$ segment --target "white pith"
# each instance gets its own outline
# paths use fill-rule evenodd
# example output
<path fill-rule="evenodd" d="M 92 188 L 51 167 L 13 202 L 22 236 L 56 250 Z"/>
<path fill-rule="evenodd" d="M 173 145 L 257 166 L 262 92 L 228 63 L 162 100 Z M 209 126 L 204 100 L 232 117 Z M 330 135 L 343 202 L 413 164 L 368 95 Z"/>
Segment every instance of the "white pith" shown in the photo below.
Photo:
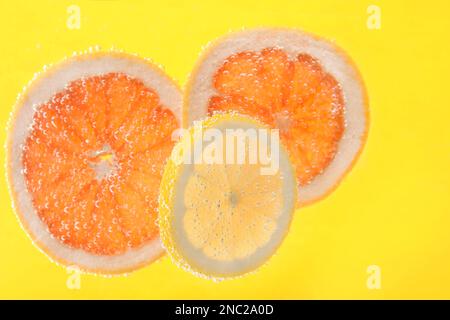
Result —
<path fill-rule="evenodd" d="M 9 183 L 14 200 L 14 206 L 23 226 L 37 247 L 58 263 L 66 265 L 74 265 L 85 271 L 98 273 L 111 274 L 124 272 L 133 270 L 159 257 L 163 252 L 159 237 L 138 248 L 130 249 L 123 254 L 112 256 L 103 256 L 92 254 L 80 249 L 75 249 L 65 245 L 56 239 L 48 232 L 47 227 L 38 216 L 33 206 L 30 194 L 27 189 L 22 169 L 22 147 L 30 131 L 36 107 L 46 102 L 56 93 L 62 90 L 70 82 L 81 78 L 104 74 L 112 72 L 123 73 L 140 80 L 148 87 L 156 91 L 159 96 L 162 105 L 170 109 L 180 123 L 182 99 L 179 89 L 162 71 L 147 61 L 134 56 L 111 52 L 112 53 L 98 53 L 75 56 L 47 71 L 42 75 L 37 77 L 19 98 L 12 118 L 7 145 L 9 161 L 7 165 L 10 179 Z"/>
<path fill-rule="evenodd" d="M 367 117 L 366 94 L 358 72 L 346 56 L 332 44 L 296 30 L 272 29 L 256 29 L 232 34 L 214 43 L 200 59 L 200 62 L 189 81 L 185 105 L 186 110 L 184 114 L 183 125 L 188 127 L 195 120 L 203 118 L 207 115 L 208 102 L 210 97 L 219 93 L 214 88 L 211 81 L 215 73 L 223 64 L 225 59 L 236 53 L 244 51 L 258 51 L 268 48 L 277 47 L 285 51 L 291 60 L 301 53 L 306 53 L 317 59 L 325 70 L 335 78 L 341 86 L 344 97 L 344 110 L 345 128 L 343 136 L 339 143 L 335 157 L 322 173 L 314 178 L 312 182 L 304 186 L 299 186 L 299 204 L 308 203 L 322 197 L 334 188 L 352 165 L 358 154 L 364 142 L 367 129 Z"/>
<path fill-rule="evenodd" d="M 97 181 L 101 181 L 101 180 L 106 178 L 117 172 L 117 166 L 118 166 L 115 154 L 109 145 L 105 145 L 101 149 L 96 151 L 89 155 L 92 160 L 88 163 L 90 167 L 94 170 Z M 103 155 L 108 155 L 108 159 L 104 159 L 96 160 Z"/>

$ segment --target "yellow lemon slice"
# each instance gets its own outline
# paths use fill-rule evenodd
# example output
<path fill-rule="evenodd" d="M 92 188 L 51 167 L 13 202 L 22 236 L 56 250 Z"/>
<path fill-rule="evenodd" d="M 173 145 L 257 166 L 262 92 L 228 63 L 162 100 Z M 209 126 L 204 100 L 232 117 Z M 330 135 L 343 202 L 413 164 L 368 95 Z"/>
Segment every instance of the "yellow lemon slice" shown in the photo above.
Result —
<path fill-rule="evenodd" d="M 277 129 L 272 129 L 249 117 L 232 113 L 219 114 L 201 121 L 197 121 L 191 129 L 186 129 L 181 138 L 174 148 L 163 173 L 159 201 L 159 221 L 161 237 L 164 246 L 171 257 L 179 266 L 200 276 L 216 278 L 234 277 L 254 270 L 266 262 L 274 253 L 287 233 L 295 207 L 297 193 L 295 173 L 285 149 L 279 142 Z"/>

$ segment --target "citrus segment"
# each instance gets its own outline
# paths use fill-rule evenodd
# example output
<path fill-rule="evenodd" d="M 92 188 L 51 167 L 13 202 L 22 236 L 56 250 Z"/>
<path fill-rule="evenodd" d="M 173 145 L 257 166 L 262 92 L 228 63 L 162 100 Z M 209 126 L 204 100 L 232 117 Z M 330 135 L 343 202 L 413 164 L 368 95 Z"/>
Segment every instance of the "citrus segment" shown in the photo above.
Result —
<path fill-rule="evenodd" d="M 282 49 L 269 48 L 258 52 L 253 51 L 234 54 L 226 59 L 222 67 L 218 69 L 214 77 L 214 87 L 220 96 L 212 96 L 208 108 L 208 114 L 212 114 L 216 111 L 231 110 L 254 116 L 269 125 L 280 129 L 283 141 L 293 156 L 292 159 L 300 185 L 308 184 L 316 175 L 320 174 L 333 158 L 336 152 L 338 143 L 342 135 L 344 127 L 342 91 L 334 78 L 323 70 L 317 60 L 306 54 L 300 54 L 292 61 L 288 59 L 287 55 Z M 218 98 L 228 98 L 229 103 L 222 103 L 217 106 Z"/>
<path fill-rule="evenodd" d="M 362 146 L 366 135 L 367 117 L 367 106 L 364 89 L 358 73 L 349 60 L 340 50 L 326 42 L 294 30 L 268 29 L 260 29 L 233 34 L 218 41 L 205 53 L 190 78 L 185 103 L 185 126 L 191 125 L 193 121 L 217 112 L 234 111 L 254 117 L 273 128 L 279 128 L 282 142 L 288 150 L 292 162 L 295 168 L 299 191 L 299 203 L 311 202 L 321 197 L 332 189 L 351 166 Z"/>
<path fill-rule="evenodd" d="M 286 234 L 295 207 L 296 197 L 295 176 L 287 155 L 282 146 L 280 150 L 270 147 L 267 152 L 273 160 L 277 151 L 279 159 L 279 168 L 271 174 L 264 174 L 261 169 L 268 163 L 259 158 L 255 161 L 252 155 L 261 150 L 264 137 L 257 135 L 257 144 L 243 136 L 252 130 L 269 130 L 269 128 L 246 116 L 225 113 L 216 115 L 197 124 L 182 136 L 166 166 L 161 184 L 159 203 L 161 237 L 168 252 L 174 260 L 184 268 L 202 276 L 218 278 L 232 277 L 254 270 L 267 261 L 279 245 Z M 221 155 L 208 162 L 207 151 L 214 142 L 219 144 L 218 150 L 224 151 Z M 202 154 L 201 161 L 186 161 L 185 155 L 192 153 L 198 145 L 202 145 L 198 154 Z M 206 138 L 209 130 L 219 130 L 223 136 L 213 142 Z M 242 158 L 236 157 L 234 161 L 226 160 L 231 147 L 244 154 Z M 241 141 L 244 149 L 225 143 L 231 135 Z M 199 136 L 197 130 L 200 127 L 202 132 Z M 222 147 L 218 141 L 223 141 Z"/>
<path fill-rule="evenodd" d="M 87 271 L 114 273 L 131 270 L 154 259 L 162 253 L 156 221 L 158 205 L 157 200 L 163 166 L 174 144 L 169 134 L 179 127 L 179 92 L 175 85 L 151 64 L 132 56 L 111 53 L 76 57 L 44 75 L 31 86 L 19 101 L 12 124 L 9 151 L 11 189 L 20 219 L 30 235 L 42 249 L 58 262 L 74 264 Z"/>

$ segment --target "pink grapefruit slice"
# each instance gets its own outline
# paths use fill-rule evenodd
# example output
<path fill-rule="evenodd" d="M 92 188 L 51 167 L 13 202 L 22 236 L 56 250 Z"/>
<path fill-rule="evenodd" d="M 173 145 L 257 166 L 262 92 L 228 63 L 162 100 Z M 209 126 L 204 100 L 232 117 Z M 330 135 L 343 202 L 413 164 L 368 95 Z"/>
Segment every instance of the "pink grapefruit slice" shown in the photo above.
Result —
<path fill-rule="evenodd" d="M 36 77 L 19 98 L 11 119 L 7 148 L 7 171 L 14 207 L 22 225 L 35 244 L 54 261 L 66 265 L 74 265 L 87 272 L 107 274 L 116 274 L 134 270 L 153 261 L 163 253 L 157 225 L 158 192 L 164 164 L 172 149 L 171 132 L 180 126 L 181 95 L 177 86 L 158 68 L 148 61 L 131 55 L 110 52 L 79 55 L 69 59 Z"/>
<path fill-rule="evenodd" d="M 367 94 L 360 75 L 352 60 L 340 49 L 329 42 L 297 30 L 281 29 L 257 29 L 234 33 L 217 40 L 202 55 L 188 82 L 185 98 L 183 114 L 183 126 L 188 127 L 195 121 L 218 112 L 234 111 L 254 117 L 272 128 L 279 128 L 282 142 L 288 150 L 291 161 L 295 169 L 299 195 L 297 204 L 302 205 L 313 202 L 330 193 L 353 166 L 365 143 L 369 123 Z"/>

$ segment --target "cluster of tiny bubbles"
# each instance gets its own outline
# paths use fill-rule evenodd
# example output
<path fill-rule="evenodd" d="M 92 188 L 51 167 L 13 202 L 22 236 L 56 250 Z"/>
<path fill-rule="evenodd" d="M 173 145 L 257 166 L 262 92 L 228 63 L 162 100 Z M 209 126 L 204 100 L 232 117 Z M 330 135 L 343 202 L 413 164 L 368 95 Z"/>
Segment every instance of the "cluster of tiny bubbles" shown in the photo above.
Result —
<path fill-rule="evenodd" d="M 88 54 L 96 53 L 101 51 L 101 46 L 97 45 L 93 45 L 95 46 L 91 46 L 84 50 L 76 51 L 73 52 L 71 56 L 73 57 L 82 56 Z"/>
<path fill-rule="evenodd" d="M 297 101 L 297 110 L 302 110 L 308 108 L 308 116 L 331 128 L 339 129 L 343 120 L 338 118 L 342 115 L 342 88 L 332 77 L 332 76 L 324 71 L 317 60 L 305 54 L 299 54 L 296 60 L 301 61 L 313 76 L 321 79 L 329 85 L 333 85 L 330 102 L 325 105 L 325 109 L 321 106 L 316 106 L 313 101 L 320 100 L 330 94 L 327 88 L 318 87 L 313 83 L 300 79 L 300 84 L 302 88 L 301 93 L 293 89 L 293 80 L 289 82 L 291 96 L 293 101 Z M 235 57 L 243 58 L 251 61 L 249 70 L 243 71 L 238 75 L 243 81 L 245 85 L 237 86 L 232 83 L 221 83 L 222 89 L 233 89 L 233 94 L 242 95 L 243 100 L 248 100 L 258 99 L 258 95 L 252 96 L 246 96 L 245 88 L 249 85 L 254 88 L 249 92 L 258 92 L 262 87 L 262 83 L 279 79 L 279 77 L 272 74 L 257 72 L 261 62 L 269 63 L 270 66 L 280 61 L 271 60 L 267 61 L 263 61 L 264 56 L 258 53 L 252 52 L 241 52 L 240 56 L 236 53 L 225 60 L 224 67 L 228 64 L 232 68 L 236 67 L 239 71 L 240 63 Z M 324 164 L 320 162 L 322 149 L 318 147 L 318 142 L 324 143 L 323 138 L 324 133 L 320 130 L 308 130 L 311 119 L 301 118 L 296 117 L 299 122 L 298 126 L 306 128 L 304 132 L 305 138 L 289 142 L 291 149 L 310 150 L 313 156 L 310 164 L 302 166 L 303 170 L 307 176 L 311 174 L 313 168 L 314 171 L 321 170 Z M 275 122 L 282 131 L 287 132 L 291 124 L 290 116 L 285 114 L 280 114 L 274 118 Z M 327 142 L 331 147 L 328 152 L 334 153 L 336 150 L 333 140 Z M 278 95 L 277 93 L 269 91 L 267 97 L 272 99 L 276 98 L 273 94 Z M 226 67 L 221 73 L 227 76 L 230 72 Z M 276 50 L 273 48 L 267 48 L 264 50 Z"/>
<path fill-rule="evenodd" d="M 225 279 L 218 277 L 213 277 L 197 271 L 197 270 L 193 269 L 180 252 L 175 247 L 170 235 L 168 234 L 169 232 L 163 228 L 161 231 L 161 237 L 167 239 L 167 243 L 163 242 L 162 241 L 162 245 L 165 251 L 169 253 L 169 256 L 173 264 L 182 269 L 198 277 L 216 282 L 219 282 Z M 164 221 L 160 221 L 161 218 L 158 218 L 158 225 L 165 224 L 170 224 L 170 219 L 168 215 L 163 217 Z M 167 209 L 167 203 L 162 200 L 161 205 Z M 174 181 L 172 179 L 171 183 L 172 185 Z"/>

